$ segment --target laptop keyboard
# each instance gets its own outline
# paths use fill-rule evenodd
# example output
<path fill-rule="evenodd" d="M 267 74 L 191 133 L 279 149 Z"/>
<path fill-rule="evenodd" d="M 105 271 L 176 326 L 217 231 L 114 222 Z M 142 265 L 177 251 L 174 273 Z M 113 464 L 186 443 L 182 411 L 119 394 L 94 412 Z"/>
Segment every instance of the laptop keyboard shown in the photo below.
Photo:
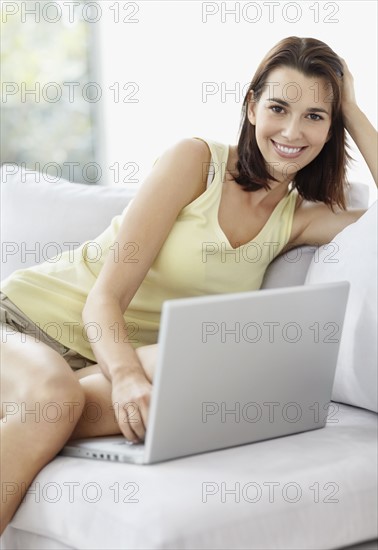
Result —
<path fill-rule="evenodd" d="M 145 447 L 144 443 L 133 443 L 125 439 L 116 443 L 115 444 L 120 446 L 123 447 L 122 450 L 123 451 L 127 450 L 127 453 L 139 453 L 144 452 Z"/>

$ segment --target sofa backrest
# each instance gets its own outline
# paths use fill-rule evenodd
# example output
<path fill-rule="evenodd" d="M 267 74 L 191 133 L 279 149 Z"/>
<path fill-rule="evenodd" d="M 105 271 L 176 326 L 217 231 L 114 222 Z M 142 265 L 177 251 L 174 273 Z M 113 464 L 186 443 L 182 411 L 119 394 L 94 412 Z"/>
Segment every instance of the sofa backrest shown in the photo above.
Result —
<path fill-rule="evenodd" d="M 62 179 L 52 182 L 44 174 L 25 170 L 15 165 L 2 165 L 1 170 L 1 277 L 2 281 L 15 270 L 38 264 L 88 240 L 94 239 L 107 227 L 114 216 L 120 214 L 135 195 L 136 190 L 120 186 L 103 186 L 72 183 Z M 315 247 L 299 247 L 273 261 L 266 273 L 262 288 L 303 284 Z M 367 208 L 369 200 L 369 187 L 363 184 L 352 184 L 347 203 L 354 207 Z"/>
<path fill-rule="evenodd" d="M 43 175 L 36 173 L 26 173 L 22 170 L 10 175 L 5 172 L 5 165 L 1 171 L 1 238 L 2 242 L 1 253 L 1 280 L 17 269 L 21 269 L 40 263 L 84 242 L 93 239 L 107 227 L 113 217 L 121 212 L 135 195 L 135 191 L 121 186 L 113 187 L 72 183 L 62 179 L 52 183 L 43 178 Z"/>

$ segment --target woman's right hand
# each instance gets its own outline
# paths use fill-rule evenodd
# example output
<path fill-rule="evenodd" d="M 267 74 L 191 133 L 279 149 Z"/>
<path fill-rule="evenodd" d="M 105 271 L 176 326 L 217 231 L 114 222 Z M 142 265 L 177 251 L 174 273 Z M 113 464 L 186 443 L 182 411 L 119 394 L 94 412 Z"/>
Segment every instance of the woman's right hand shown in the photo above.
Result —
<path fill-rule="evenodd" d="M 112 404 L 116 418 L 120 428 L 121 432 L 127 440 L 134 442 L 139 442 L 144 441 L 146 431 L 148 423 L 148 416 L 152 389 L 152 385 L 142 372 L 134 373 L 118 371 L 112 380 Z"/>
<path fill-rule="evenodd" d="M 140 372 L 129 373 L 128 371 L 118 371 L 116 375 L 112 378 L 112 401 L 116 417 L 122 433 L 127 439 L 133 441 L 144 440 L 148 422 L 148 417 L 152 387 L 152 383 L 156 365 L 158 348 L 158 344 L 147 345 L 141 346 L 135 350 L 142 367 Z"/>

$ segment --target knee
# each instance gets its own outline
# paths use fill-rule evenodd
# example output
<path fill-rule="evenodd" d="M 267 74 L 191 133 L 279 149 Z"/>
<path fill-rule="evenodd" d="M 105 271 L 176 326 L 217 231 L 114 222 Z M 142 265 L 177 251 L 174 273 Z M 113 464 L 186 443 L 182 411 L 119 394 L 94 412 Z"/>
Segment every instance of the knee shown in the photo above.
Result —
<path fill-rule="evenodd" d="M 22 389 L 15 400 L 10 399 L 2 405 L 3 413 L 1 422 L 9 425 L 7 433 L 12 435 L 13 440 L 18 437 L 30 442 L 28 452 L 36 462 L 46 463 L 59 451 L 72 433 L 82 414 L 85 402 L 85 396 L 80 384 L 70 369 L 52 369 L 48 372 L 44 369 L 33 368 L 34 382 L 30 376 L 22 382 Z"/>
<path fill-rule="evenodd" d="M 85 404 L 85 394 L 79 382 L 64 359 L 60 357 L 54 357 L 54 362 L 49 364 L 42 362 L 38 364 L 29 364 L 30 368 L 24 374 L 24 378 L 20 380 L 15 397 L 15 408 L 22 415 L 23 410 L 26 420 L 32 421 L 35 417 L 41 423 L 55 424 L 55 428 L 68 424 L 73 428 L 80 418 Z M 13 412 L 10 407 L 9 412 Z"/>
<path fill-rule="evenodd" d="M 75 424 L 79 420 L 84 408 L 86 399 L 84 391 L 81 385 L 72 372 L 63 371 L 59 373 L 52 373 L 44 378 L 39 387 L 37 394 L 41 404 L 46 410 L 49 406 L 53 411 L 54 407 L 62 414 L 59 415 L 60 421 L 68 421 Z"/>

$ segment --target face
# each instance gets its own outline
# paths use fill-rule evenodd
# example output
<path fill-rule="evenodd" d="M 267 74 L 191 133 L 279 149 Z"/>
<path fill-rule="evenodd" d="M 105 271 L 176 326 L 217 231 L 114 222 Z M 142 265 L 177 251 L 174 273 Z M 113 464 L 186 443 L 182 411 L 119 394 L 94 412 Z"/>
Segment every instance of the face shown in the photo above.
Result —
<path fill-rule="evenodd" d="M 319 154 L 330 135 L 332 101 L 331 94 L 332 89 L 322 77 L 308 77 L 290 67 L 280 67 L 273 70 L 269 75 L 266 84 L 258 101 L 250 101 L 248 108 L 248 119 L 255 127 L 257 144 L 267 165 L 268 170 L 279 182 L 288 183 L 293 179 L 296 172 L 307 165 Z"/>

